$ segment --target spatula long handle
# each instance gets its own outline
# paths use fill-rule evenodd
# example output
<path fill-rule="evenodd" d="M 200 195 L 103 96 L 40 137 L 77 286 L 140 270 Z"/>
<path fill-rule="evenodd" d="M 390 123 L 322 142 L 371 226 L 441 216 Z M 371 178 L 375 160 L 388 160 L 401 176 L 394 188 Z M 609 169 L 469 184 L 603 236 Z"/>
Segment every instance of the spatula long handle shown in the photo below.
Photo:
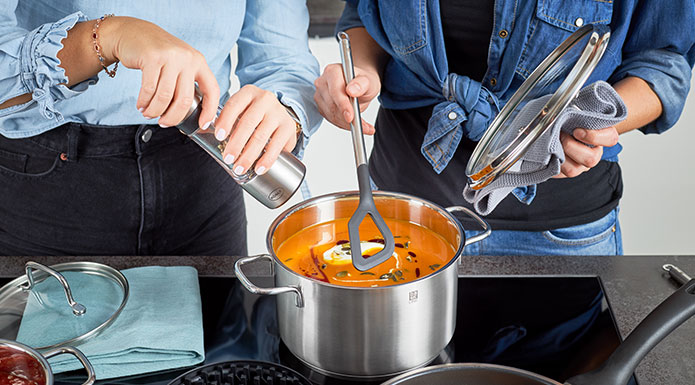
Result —
<path fill-rule="evenodd" d="M 363 134 L 361 113 L 359 106 L 359 102 L 357 98 L 350 98 L 353 110 L 353 121 L 351 124 L 351 130 L 353 145 L 357 167 L 363 164 L 367 164 L 367 157 Z M 346 85 L 353 80 L 355 76 L 350 43 L 348 34 L 345 32 L 338 32 L 338 38 L 340 45 L 341 61 Z"/>

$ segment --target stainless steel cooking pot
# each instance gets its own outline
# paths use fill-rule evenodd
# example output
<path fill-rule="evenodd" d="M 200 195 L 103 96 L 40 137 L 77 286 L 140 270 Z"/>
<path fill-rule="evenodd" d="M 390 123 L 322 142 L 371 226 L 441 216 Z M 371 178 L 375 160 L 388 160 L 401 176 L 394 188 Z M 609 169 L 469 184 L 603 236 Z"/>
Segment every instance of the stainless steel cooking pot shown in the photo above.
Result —
<path fill-rule="evenodd" d="M 267 236 L 267 247 L 270 254 L 241 258 L 235 265 L 235 271 L 242 284 L 252 293 L 274 295 L 281 294 L 277 300 L 278 323 L 281 338 L 292 353 L 310 367 L 320 372 L 339 377 L 376 378 L 394 375 L 429 363 L 440 353 L 452 338 L 455 327 L 457 296 L 457 265 L 464 246 L 486 238 L 491 230 L 488 224 L 473 212 L 463 207 L 442 208 L 435 204 L 413 196 L 390 192 L 374 192 L 374 199 L 378 210 L 384 218 L 402 220 L 418 224 L 441 235 L 457 252 L 445 266 L 433 273 L 414 281 L 385 287 L 352 287 L 338 286 L 307 278 L 286 268 L 274 252 L 278 246 L 293 235 L 309 226 L 351 216 L 358 205 L 358 192 L 344 192 L 321 196 L 297 204 L 280 215 L 270 226 Z M 243 274 L 242 265 L 261 260 L 273 261 L 276 288 L 261 288 L 256 286 Z M 477 220 L 486 231 L 467 240 L 461 225 L 451 213 L 456 211 L 463 212 Z"/>
<path fill-rule="evenodd" d="M 88 378 L 82 385 L 92 385 L 95 381 L 95 374 L 92 366 L 87 359 L 78 349 L 71 347 L 62 347 L 53 349 L 40 353 L 34 349 L 24 344 L 15 341 L 0 339 L 0 360 L 1 362 L 4 354 L 20 354 L 36 361 L 40 365 L 43 372 L 43 378 L 45 381 L 45 385 L 53 385 L 54 381 L 53 374 L 47 359 L 62 354 L 72 354 L 80 361 L 86 370 Z M 37 381 L 40 379 L 34 378 L 27 379 Z"/>

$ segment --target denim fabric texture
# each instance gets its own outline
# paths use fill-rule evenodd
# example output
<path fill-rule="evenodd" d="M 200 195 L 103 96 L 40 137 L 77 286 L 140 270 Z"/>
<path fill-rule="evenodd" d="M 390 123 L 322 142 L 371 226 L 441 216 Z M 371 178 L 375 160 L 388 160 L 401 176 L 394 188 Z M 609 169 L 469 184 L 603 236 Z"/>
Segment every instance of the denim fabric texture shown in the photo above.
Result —
<path fill-rule="evenodd" d="M 107 127 L 70 123 L 37 136 L 23 139 L 8 139 L 0 136 L 0 234 L 0 255 L 28 256 L 33 255 L 246 255 L 246 220 L 241 187 L 203 150 L 176 129 L 150 125 L 118 126 Z"/>
<path fill-rule="evenodd" d="M 621 232 L 618 217 L 619 208 L 616 208 L 603 218 L 586 224 L 549 230 L 540 232 L 528 231 L 493 230 L 490 236 L 479 242 L 466 246 L 463 255 L 566 255 L 578 256 L 585 255 L 606 256 L 623 254 Z M 465 230 L 467 239 L 481 232 L 476 230 Z"/>
<path fill-rule="evenodd" d="M 108 3 L 86 0 L 2 0 L 0 4 L 0 103 L 19 95 L 31 93 L 33 101 L 0 110 L 0 134 L 6 137 L 19 138 L 33 136 L 69 122 L 111 126 L 156 123 L 143 117 L 135 108 L 142 75 L 140 71 L 119 66 L 116 78 L 110 79 L 102 72 L 91 79 L 69 88 L 62 84 L 68 81 L 56 55 L 62 47 L 61 41 L 76 23 L 112 13 L 119 16 L 130 16 L 150 21 L 184 41 L 203 54 L 219 85 L 224 99 L 230 86 L 231 52 L 235 45 L 238 49 L 237 75 L 241 85 L 252 84 L 275 93 L 281 102 L 296 111 L 304 129 L 304 136 L 294 151 L 300 157 L 311 133 L 317 129 L 321 119 L 313 100 L 314 89 L 313 82 L 319 74 L 318 63 L 309 50 L 307 31 L 309 20 L 306 2 L 301 0 L 209 0 L 202 7 L 183 0 L 158 0 L 145 2 L 129 0 Z"/>
<path fill-rule="evenodd" d="M 477 141 L 499 110 L 543 59 L 559 44 L 583 24 L 608 24 L 612 32 L 606 52 L 586 84 L 601 80 L 614 83 L 627 76 L 637 76 L 648 82 L 662 102 L 663 112 L 659 119 L 641 129 L 646 133 L 659 133 L 671 127 L 680 116 L 690 85 L 691 72 L 695 59 L 695 35 L 691 32 L 695 21 L 695 3 L 691 0 L 672 0 L 666 7 L 662 0 L 583 0 L 573 1 L 551 0 L 522 1 L 500 0 L 495 2 L 493 32 L 487 59 L 488 70 L 481 82 L 469 78 L 463 74 L 449 73 L 440 15 L 439 1 L 413 0 L 398 1 L 374 0 L 347 0 L 346 7 L 336 29 L 343 30 L 362 26 L 391 57 L 384 72 L 380 101 L 385 108 L 399 110 L 436 104 L 422 147 L 422 154 L 437 172 L 441 172 L 451 159 L 463 135 Z M 617 145 L 604 150 L 603 160 L 616 160 L 621 147 Z M 562 79 L 558 79 L 549 89 L 556 89 Z"/>

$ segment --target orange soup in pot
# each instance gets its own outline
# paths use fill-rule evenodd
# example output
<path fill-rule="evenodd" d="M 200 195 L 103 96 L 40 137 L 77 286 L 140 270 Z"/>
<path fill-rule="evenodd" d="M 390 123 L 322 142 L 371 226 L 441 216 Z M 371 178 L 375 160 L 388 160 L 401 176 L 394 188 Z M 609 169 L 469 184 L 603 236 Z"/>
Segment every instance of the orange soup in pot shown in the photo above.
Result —
<path fill-rule="evenodd" d="M 369 287 L 385 286 L 408 282 L 431 274 L 448 263 L 455 255 L 456 249 L 438 234 L 422 226 L 410 222 L 385 218 L 386 223 L 394 236 L 396 244 L 393 256 L 383 263 L 367 271 L 359 271 L 353 267 L 347 226 L 349 218 L 344 218 L 306 227 L 275 247 L 275 252 L 279 260 L 291 270 L 306 277 L 333 284 L 344 286 Z M 361 251 L 364 256 L 372 256 L 382 249 L 384 242 L 379 231 L 372 221 L 364 221 L 360 227 Z"/>

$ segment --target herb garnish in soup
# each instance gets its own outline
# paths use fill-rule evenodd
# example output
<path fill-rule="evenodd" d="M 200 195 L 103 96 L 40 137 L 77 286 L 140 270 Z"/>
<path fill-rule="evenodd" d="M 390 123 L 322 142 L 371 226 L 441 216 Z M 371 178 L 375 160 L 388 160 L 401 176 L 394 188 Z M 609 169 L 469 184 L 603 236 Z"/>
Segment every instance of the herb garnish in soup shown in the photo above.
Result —
<path fill-rule="evenodd" d="M 383 263 L 367 271 L 359 271 L 353 267 L 347 226 L 348 217 L 308 227 L 293 235 L 275 248 L 275 253 L 283 264 L 296 273 L 317 280 L 343 286 L 378 287 L 408 282 L 430 274 L 447 264 L 456 252 L 454 247 L 433 231 L 413 223 L 399 220 L 384 219 L 394 235 L 396 246 L 393 256 Z M 383 248 L 384 242 L 379 231 L 371 221 L 364 221 L 360 227 L 361 251 L 365 257 L 374 255 Z"/>
<path fill-rule="evenodd" d="M 46 381 L 44 369 L 40 362 L 30 355 L 22 351 L 6 346 L 0 346 L 0 385 L 45 385 Z"/>

